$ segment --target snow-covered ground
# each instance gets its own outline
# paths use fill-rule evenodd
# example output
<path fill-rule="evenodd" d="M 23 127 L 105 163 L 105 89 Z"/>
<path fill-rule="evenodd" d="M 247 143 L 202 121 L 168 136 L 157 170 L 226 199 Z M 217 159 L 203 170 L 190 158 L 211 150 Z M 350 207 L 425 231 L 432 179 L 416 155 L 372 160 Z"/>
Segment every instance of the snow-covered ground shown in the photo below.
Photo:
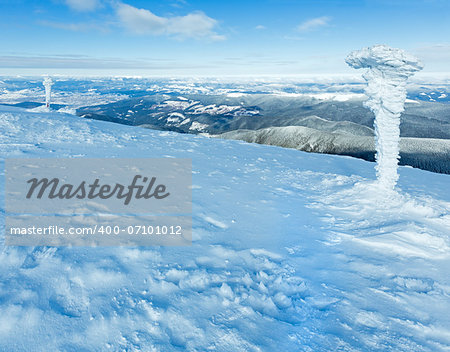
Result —
<path fill-rule="evenodd" d="M 275 147 L 143 129 L 81 118 L 69 114 L 31 112 L 18 108 L 0 107 L 0 153 L 3 158 L 102 157 L 180 157 L 193 159 L 193 242 L 191 247 L 100 247 L 96 248 L 2 247 L 0 255 L 0 350 L 12 351 L 329 351 L 450 351 L 450 176 L 400 166 L 399 193 L 389 195 L 378 191 L 372 183 L 375 175 L 372 163 L 352 158 L 308 153 Z M 0 199 L 3 208 L 4 192 Z"/>

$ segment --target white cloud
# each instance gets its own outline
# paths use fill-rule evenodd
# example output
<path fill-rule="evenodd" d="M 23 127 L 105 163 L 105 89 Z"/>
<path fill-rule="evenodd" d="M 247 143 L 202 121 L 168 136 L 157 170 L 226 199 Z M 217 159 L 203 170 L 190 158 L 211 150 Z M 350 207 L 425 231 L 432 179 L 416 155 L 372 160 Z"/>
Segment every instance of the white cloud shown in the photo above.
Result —
<path fill-rule="evenodd" d="M 74 54 L 71 55 L 0 55 L 0 66 L 3 68 L 37 68 L 60 69 L 128 69 L 163 70 L 185 68 L 199 68 L 200 65 L 193 64 L 167 59 L 163 60 L 153 59 L 133 59 L 102 57 L 93 57 L 82 55 Z"/>
<path fill-rule="evenodd" d="M 437 71 L 445 72 L 449 72 L 449 68 L 448 64 L 450 61 L 450 43 L 430 43 L 424 44 L 422 46 L 411 49 L 411 52 L 417 56 L 425 65 L 425 70 L 439 72 Z"/>
<path fill-rule="evenodd" d="M 416 54 L 427 59 L 449 61 L 450 59 L 450 43 L 437 43 L 435 44 L 431 44 L 418 47 L 413 50 Z"/>
<path fill-rule="evenodd" d="M 313 18 L 305 21 L 301 23 L 301 24 L 297 26 L 297 30 L 300 32 L 307 32 L 319 29 L 319 28 L 327 26 L 331 20 L 331 18 L 327 16 L 323 16 L 321 17 Z"/>
<path fill-rule="evenodd" d="M 263 30 L 267 28 L 263 25 L 258 25 L 254 28 L 258 30 Z"/>
<path fill-rule="evenodd" d="M 298 41 L 306 39 L 304 37 L 294 36 L 289 35 L 285 35 L 283 38 L 287 40 L 293 40 Z"/>
<path fill-rule="evenodd" d="M 86 23 L 82 22 L 78 23 L 68 23 L 48 21 L 39 21 L 38 23 L 41 25 L 53 28 L 77 32 L 89 31 L 93 30 L 98 31 L 105 33 L 109 30 L 107 26 L 106 25 L 102 25 L 95 23 Z"/>
<path fill-rule="evenodd" d="M 79 11 L 93 11 L 99 7 L 100 5 L 100 1 L 98 0 L 65 0 L 66 5 L 70 7 L 72 10 Z"/>
<path fill-rule="evenodd" d="M 185 0 L 174 0 L 170 5 L 177 8 L 180 8 L 186 5 L 187 5 L 187 1 Z"/>
<path fill-rule="evenodd" d="M 225 36 L 217 34 L 213 30 L 217 24 L 216 20 L 208 16 L 202 12 L 196 12 L 190 13 L 184 16 L 168 17 L 158 16 L 146 9 L 140 9 L 124 3 L 118 3 L 116 9 L 116 13 L 121 24 L 130 31 L 137 34 L 164 35 L 168 35 L 180 38 L 203 38 L 211 40 L 224 40 Z"/>

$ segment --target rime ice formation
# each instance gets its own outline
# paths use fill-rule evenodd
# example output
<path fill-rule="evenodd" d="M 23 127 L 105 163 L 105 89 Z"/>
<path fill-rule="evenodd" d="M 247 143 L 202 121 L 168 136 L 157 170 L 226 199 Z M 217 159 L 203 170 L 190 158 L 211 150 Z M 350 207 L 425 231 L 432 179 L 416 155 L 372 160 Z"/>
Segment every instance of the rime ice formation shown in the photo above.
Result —
<path fill-rule="evenodd" d="M 368 99 L 365 104 L 375 115 L 374 123 L 376 143 L 376 164 L 377 177 L 380 185 L 389 189 L 393 189 L 398 179 L 397 169 L 399 156 L 400 122 L 400 116 L 403 111 L 406 97 L 406 82 L 409 77 L 423 68 L 422 64 L 413 56 L 400 49 L 392 48 L 385 45 L 376 45 L 369 48 L 351 52 L 346 59 L 346 63 L 353 68 L 369 68 L 363 76 L 368 85 L 365 90 Z"/>
<path fill-rule="evenodd" d="M 51 78 L 47 76 L 44 80 L 43 82 L 44 88 L 45 86 L 46 103 L 46 107 L 48 108 L 50 107 L 51 93 L 51 88 L 53 84 L 53 82 Z"/>

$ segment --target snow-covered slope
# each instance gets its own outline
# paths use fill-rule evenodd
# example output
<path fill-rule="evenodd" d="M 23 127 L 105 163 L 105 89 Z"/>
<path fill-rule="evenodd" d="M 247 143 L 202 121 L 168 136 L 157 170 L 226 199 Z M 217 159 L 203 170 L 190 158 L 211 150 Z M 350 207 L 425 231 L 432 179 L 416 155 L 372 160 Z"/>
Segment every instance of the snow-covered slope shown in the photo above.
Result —
<path fill-rule="evenodd" d="M 187 157 L 193 159 L 193 243 L 191 247 L 101 248 L 2 247 L 0 257 L 0 350 L 17 351 L 208 351 L 447 351 L 450 347 L 450 281 L 448 273 L 450 266 L 450 211 L 449 176 L 403 167 L 399 169 L 401 194 L 383 195 L 370 185 L 374 177 L 373 164 L 348 157 L 314 154 L 268 146 L 149 130 L 54 113 L 32 113 L 21 109 L 0 107 L 0 151 L 2 158 L 69 157 Z"/>

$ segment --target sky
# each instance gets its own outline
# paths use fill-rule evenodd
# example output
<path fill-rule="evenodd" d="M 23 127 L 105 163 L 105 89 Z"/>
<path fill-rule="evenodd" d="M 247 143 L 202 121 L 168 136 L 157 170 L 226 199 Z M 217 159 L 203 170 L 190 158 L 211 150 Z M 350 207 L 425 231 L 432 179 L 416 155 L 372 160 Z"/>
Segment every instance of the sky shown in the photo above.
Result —
<path fill-rule="evenodd" d="M 337 74 L 351 73 L 352 69 L 346 66 L 344 59 L 350 51 L 377 44 L 384 44 L 404 49 L 419 57 L 425 63 L 425 73 L 450 72 L 450 0 L 444 0 L 247 0 L 162 0 L 156 1 L 122 0 L 52 0 L 48 1 L 0 0 L 0 75 L 55 74 L 79 75 L 178 76 L 267 76 Z"/>

